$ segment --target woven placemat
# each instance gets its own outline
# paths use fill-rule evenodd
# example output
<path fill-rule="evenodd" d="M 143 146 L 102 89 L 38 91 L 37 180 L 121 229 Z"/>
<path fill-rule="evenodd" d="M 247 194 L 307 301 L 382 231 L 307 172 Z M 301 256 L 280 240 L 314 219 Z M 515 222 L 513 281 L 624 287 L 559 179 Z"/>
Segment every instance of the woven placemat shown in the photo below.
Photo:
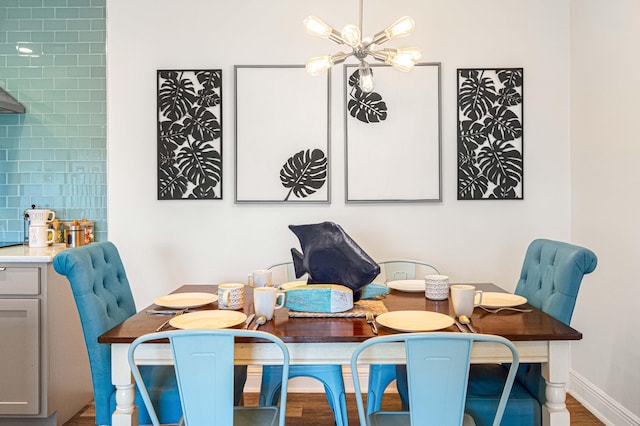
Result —
<path fill-rule="evenodd" d="M 353 308 L 347 311 L 334 313 L 316 312 L 307 312 L 289 311 L 289 317 L 365 317 L 366 313 L 369 312 L 377 316 L 388 311 L 382 300 L 361 300 L 356 302 L 355 301 Z"/>

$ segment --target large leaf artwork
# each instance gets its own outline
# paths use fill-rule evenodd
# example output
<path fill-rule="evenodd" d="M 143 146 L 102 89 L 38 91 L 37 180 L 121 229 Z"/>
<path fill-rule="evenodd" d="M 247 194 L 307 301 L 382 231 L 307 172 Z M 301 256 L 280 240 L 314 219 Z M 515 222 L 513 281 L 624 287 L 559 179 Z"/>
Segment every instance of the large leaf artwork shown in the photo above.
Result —
<path fill-rule="evenodd" d="M 523 68 L 512 69 L 458 69 L 458 199 L 522 199 L 523 173 L 523 96 Z"/>
<path fill-rule="evenodd" d="M 280 171 L 280 180 L 284 188 L 289 189 L 283 201 L 288 201 L 292 195 L 298 198 L 304 198 L 314 193 L 325 184 L 327 177 L 327 159 L 323 151 L 318 149 L 300 151 L 288 159 Z"/>
<path fill-rule="evenodd" d="M 157 75 L 158 83 L 158 200 L 179 199 L 222 199 L 222 177 L 221 78 L 221 70 L 205 70 L 187 71 L 160 70 Z"/>
<path fill-rule="evenodd" d="M 348 84 L 352 87 L 349 95 L 349 99 L 347 105 L 348 110 L 351 116 L 365 123 L 376 123 L 386 120 L 387 116 L 387 106 L 380 94 L 372 91 L 368 93 L 361 90 L 358 83 L 359 79 L 359 72 L 357 69 L 349 78 Z"/>

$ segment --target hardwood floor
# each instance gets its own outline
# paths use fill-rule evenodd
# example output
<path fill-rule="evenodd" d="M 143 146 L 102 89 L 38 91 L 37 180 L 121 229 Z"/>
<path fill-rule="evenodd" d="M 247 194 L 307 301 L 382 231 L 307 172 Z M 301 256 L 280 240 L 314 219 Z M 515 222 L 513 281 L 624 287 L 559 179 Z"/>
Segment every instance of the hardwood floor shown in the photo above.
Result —
<path fill-rule="evenodd" d="M 333 425 L 333 416 L 324 394 L 298 393 L 289 393 L 287 401 L 287 426 L 327 426 Z M 567 394 L 567 405 L 571 415 L 571 425 L 582 426 L 605 425 L 571 396 Z M 95 424 L 95 409 L 93 403 L 90 403 L 64 426 L 86 426 Z M 356 403 L 353 394 L 347 394 L 347 403 L 350 425 L 358 425 Z M 400 409 L 398 394 L 386 394 L 383 403 L 383 409 Z M 245 405 L 257 405 L 258 399 L 258 393 L 246 393 L 245 398 Z"/>

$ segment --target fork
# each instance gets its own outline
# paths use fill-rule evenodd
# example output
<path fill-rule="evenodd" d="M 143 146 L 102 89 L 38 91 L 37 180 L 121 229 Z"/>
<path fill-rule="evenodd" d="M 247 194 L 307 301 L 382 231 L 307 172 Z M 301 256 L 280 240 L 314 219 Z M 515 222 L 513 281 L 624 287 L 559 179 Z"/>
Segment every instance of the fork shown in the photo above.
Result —
<path fill-rule="evenodd" d="M 156 332 L 159 332 L 165 329 L 169 325 L 171 318 L 161 324 L 156 330 Z M 185 309 L 180 310 L 176 311 L 172 318 L 174 318 L 182 314 L 187 310 Z"/>
<path fill-rule="evenodd" d="M 373 314 L 368 312 L 366 314 L 366 322 L 369 324 L 374 335 L 378 335 L 378 331 L 377 326 L 375 323 L 375 318 Z"/>
<path fill-rule="evenodd" d="M 495 309 L 491 309 L 481 306 L 479 307 L 489 313 L 497 313 L 501 311 L 512 311 L 525 313 L 532 312 L 532 310 L 530 309 L 525 309 L 510 307 L 504 307 Z"/>

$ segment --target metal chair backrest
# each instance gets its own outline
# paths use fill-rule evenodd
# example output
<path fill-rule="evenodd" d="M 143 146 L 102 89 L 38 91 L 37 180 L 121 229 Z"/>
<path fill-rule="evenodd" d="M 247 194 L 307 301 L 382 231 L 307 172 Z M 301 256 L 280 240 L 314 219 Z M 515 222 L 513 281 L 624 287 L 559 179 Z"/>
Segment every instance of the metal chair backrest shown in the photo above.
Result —
<path fill-rule="evenodd" d="M 504 345 L 511 354 L 511 365 L 494 420 L 492 425 L 499 426 L 512 387 L 519 362 L 519 357 L 516 347 L 508 340 L 499 336 L 480 334 L 439 333 L 412 333 L 383 336 L 372 338 L 360 344 L 354 352 L 351 359 L 351 367 L 354 380 L 354 387 L 361 426 L 374 424 L 377 417 L 388 415 L 403 419 L 397 424 L 409 424 L 413 426 L 460 426 L 463 421 L 471 352 L 474 342 L 491 342 Z M 404 344 L 406 355 L 410 412 L 392 412 L 378 411 L 366 415 L 363 403 L 357 368 L 360 355 L 372 346 L 399 342 Z M 380 347 L 369 353 L 385 353 Z M 375 356 L 368 360 L 375 364 Z"/>
<path fill-rule="evenodd" d="M 272 271 L 272 275 L 273 285 L 277 287 L 278 286 L 286 282 L 297 281 L 307 281 L 307 274 L 305 274 L 301 277 L 296 277 L 295 269 L 292 261 L 287 261 L 274 264 L 266 268 Z"/>
<path fill-rule="evenodd" d="M 374 281 L 376 283 L 379 276 L 384 283 L 397 280 L 406 280 L 421 279 L 424 277 L 418 274 L 423 273 L 441 274 L 436 267 L 430 264 L 421 261 L 408 259 L 391 259 L 378 262 L 382 270 L 381 273 Z"/>
<path fill-rule="evenodd" d="M 147 334 L 136 339 L 130 346 L 128 357 L 133 374 L 154 425 L 159 425 L 158 417 L 149 397 L 149 393 L 144 384 L 136 360 L 136 351 L 141 344 L 157 339 L 169 339 L 175 367 L 183 413 L 183 421 L 186 426 L 228 426 L 241 424 L 254 425 L 285 425 L 287 382 L 289 371 L 289 352 L 283 341 L 274 335 L 265 332 L 235 329 L 217 329 L 215 330 L 181 330 Z M 268 340 L 277 346 L 282 354 L 282 382 L 280 407 L 234 407 L 234 349 L 235 337 L 248 337 Z"/>

